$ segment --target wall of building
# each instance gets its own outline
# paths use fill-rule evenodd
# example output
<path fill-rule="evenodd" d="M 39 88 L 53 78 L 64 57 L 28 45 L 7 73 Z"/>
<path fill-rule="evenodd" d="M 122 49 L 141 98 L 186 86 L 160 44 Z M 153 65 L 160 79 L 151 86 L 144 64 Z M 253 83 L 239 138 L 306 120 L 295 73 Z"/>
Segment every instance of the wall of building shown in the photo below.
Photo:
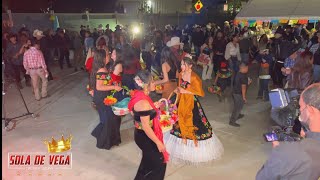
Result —
<path fill-rule="evenodd" d="M 102 24 L 104 28 L 106 24 L 109 24 L 111 29 L 114 29 L 117 24 L 124 25 L 140 24 L 142 21 L 146 26 L 152 22 L 159 28 L 164 28 L 165 25 L 169 24 L 174 25 L 178 25 L 182 27 L 186 24 L 194 24 L 192 23 L 202 24 L 206 23 L 207 17 L 196 14 L 180 14 L 175 13 L 169 14 L 161 14 L 160 16 L 156 14 L 152 15 L 146 15 L 140 20 L 137 15 L 119 14 L 90 14 L 88 22 L 85 14 L 80 14 L 56 13 L 55 15 L 57 16 L 59 21 L 60 27 L 74 31 L 78 31 L 81 25 L 89 25 L 91 29 L 96 28 L 101 24 Z M 17 32 L 22 26 L 23 23 L 31 30 L 38 29 L 45 30 L 53 27 L 53 21 L 49 20 L 50 16 L 49 14 L 37 13 L 13 13 L 13 19 L 14 25 L 13 30 Z M 3 14 L 2 19 L 6 19 L 7 18 L 6 14 Z"/>
<path fill-rule="evenodd" d="M 138 12 L 138 10 L 140 6 L 140 1 L 138 0 L 124 0 L 117 2 L 121 4 L 124 6 L 125 12 L 127 14 L 137 14 Z"/>
<path fill-rule="evenodd" d="M 161 14 L 170 14 L 175 13 L 178 11 L 181 13 L 190 13 L 191 11 L 192 4 L 191 0 L 146 0 L 148 3 L 149 1 L 153 10 L 153 13 L 157 13 L 161 12 Z M 129 14 L 137 14 L 137 8 L 139 8 L 141 2 L 142 4 L 143 0 L 118 0 L 118 2 L 116 3 L 122 4 L 126 10 L 126 13 Z"/>

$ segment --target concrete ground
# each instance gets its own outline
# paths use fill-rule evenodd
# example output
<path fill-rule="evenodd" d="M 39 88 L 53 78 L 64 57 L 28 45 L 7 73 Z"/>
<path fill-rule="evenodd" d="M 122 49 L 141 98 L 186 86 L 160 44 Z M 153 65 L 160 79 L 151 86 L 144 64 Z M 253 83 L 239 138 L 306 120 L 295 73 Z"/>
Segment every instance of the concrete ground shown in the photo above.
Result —
<path fill-rule="evenodd" d="M 140 151 L 133 139 L 134 126 L 130 117 L 124 118 L 121 130 L 122 144 L 108 151 L 97 149 L 95 140 L 90 133 L 99 121 L 98 113 L 90 106 L 91 99 L 85 88 L 87 83 L 86 73 L 82 72 L 74 73 L 72 69 L 56 69 L 54 73 L 59 78 L 49 82 L 48 92 L 51 96 L 38 102 L 34 98 L 30 88 L 24 88 L 22 91 L 30 111 L 38 115 L 36 118 L 21 118 L 9 124 L 14 128 L 9 131 L 4 131 L 4 121 L 2 125 L 2 137 L 3 141 L 2 150 L 2 179 L 8 180 L 33 179 L 58 179 L 111 180 L 130 180 L 134 178 L 141 158 Z M 208 179 L 231 180 L 248 180 L 255 179 L 255 175 L 265 161 L 271 150 L 271 144 L 265 143 L 262 136 L 271 124 L 269 116 L 270 103 L 255 100 L 257 92 L 256 68 L 251 68 L 253 83 L 249 88 L 248 101 L 244 108 L 245 117 L 239 121 L 242 127 L 238 128 L 227 125 L 230 114 L 230 100 L 225 102 L 218 102 L 218 98 L 214 95 L 208 94 L 201 101 L 207 116 L 216 134 L 223 144 L 225 150 L 223 158 L 209 165 L 195 167 L 186 165 L 180 166 L 169 164 L 165 175 L 165 180 L 187 180 Z M 58 140 L 62 134 L 67 135 L 72 134 L 72 170 L 46 171 L 21 171 L 8 169 L 8 152 L 46 152 L 47 148 L 43 141 L 53 136 Z M 25 110 L 16 88 L 12 85 L 5 96 L 6 117 L 12 117 L 23 114 Z"/>

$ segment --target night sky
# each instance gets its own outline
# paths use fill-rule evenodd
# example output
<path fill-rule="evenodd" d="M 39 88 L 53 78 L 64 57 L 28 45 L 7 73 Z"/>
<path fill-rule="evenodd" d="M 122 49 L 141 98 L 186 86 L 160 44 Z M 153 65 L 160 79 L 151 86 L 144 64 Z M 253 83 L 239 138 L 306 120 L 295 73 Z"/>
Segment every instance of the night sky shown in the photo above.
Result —
<path fill-rule="evenodd" d="M 91 12 L 100 13 L 110 13 L 114 12 L 114 8 L 116 0 L 55 0 L 55 4 L 54 8 L 55 12 L 60 13 L 58 12 L 79 13 L 84 12 L 85 8 L 88 8 L 92 10 Z M 25 12 L 26 13 L 41 13 L 40 9 L 46 9 L 48 6 L 48 0 L 5 0 L 8 1 L 9 8 L 13 11 L 11 12 L 21 13 Z"/>

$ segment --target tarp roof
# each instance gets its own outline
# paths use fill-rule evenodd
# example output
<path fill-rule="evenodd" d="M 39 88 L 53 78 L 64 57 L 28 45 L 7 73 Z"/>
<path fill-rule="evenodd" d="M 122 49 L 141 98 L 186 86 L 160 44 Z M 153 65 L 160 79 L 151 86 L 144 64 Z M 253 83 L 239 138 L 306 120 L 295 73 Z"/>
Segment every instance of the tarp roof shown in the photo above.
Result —
<path fill-rule="evenodd" d="M 320 20 L 320 0 L 250 0 L 241 10 L 236 17 L 236 19 L 241 20 L 245 19 L 248 20 L 262 20 L 285 19 L 301 19 L 316 20 Z"/>

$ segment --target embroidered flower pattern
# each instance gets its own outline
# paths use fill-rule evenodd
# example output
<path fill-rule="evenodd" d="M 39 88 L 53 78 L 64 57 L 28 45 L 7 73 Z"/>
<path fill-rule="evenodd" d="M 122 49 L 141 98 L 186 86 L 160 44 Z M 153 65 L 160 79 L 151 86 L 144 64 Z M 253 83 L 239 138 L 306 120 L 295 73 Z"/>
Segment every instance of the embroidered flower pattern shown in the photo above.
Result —
<path fill-rule="evenodd" d="M 228 71 L 225 73 L 218 72 L 217 75 L 219 78 L 224 78 L 222 79 L 228 78 L 232 76 L 232 71 Z"/>
<path fill-rule="evenodd" d="M 134 124 L 135 128 L 142 130 L 143 130 L 142 123 L 137 121 L 134 121 Z M 153 120 L 150 120 L 149 123 L 150 127 L 153 127 Z"/>
<path fill-rule="evenodd" d="M 187 86 L 191 84 L 187 81 L 183 81 L 182 79 L 182 82 L 180 84 L 181 87 L 185 89 L 189 87 Z"/>
<path fill-rule="evenodd" d="M 197 134 L 196 132 L 196 136 L 197 140 L 204 140 L 212 137 L 212 132 L 213 132 L 209 122 L 205 115 L 200 103 L 199 104 L 199 100 L 195 97 L 194 99 L 198 108 L 200 117 L 201 117 L 201 121 L 206 128 L 208 129 L 207 132 L 206 132 L 202 134 Z M 181 138 L 181 133 L 179 128 L 176 127 L 178 126 L 174 126 L 174 128 L 169 132 L 172 134 L 176 136 Z"/>
<path fill-rule="evenodd" d="M 109 75 L 103 74 L 101 75 L 96 75 L 96 79 L 99 80 L 103 80 L 103 85 L 111 85 L 112 81 L 111 83 L 111 77 Z"/>

